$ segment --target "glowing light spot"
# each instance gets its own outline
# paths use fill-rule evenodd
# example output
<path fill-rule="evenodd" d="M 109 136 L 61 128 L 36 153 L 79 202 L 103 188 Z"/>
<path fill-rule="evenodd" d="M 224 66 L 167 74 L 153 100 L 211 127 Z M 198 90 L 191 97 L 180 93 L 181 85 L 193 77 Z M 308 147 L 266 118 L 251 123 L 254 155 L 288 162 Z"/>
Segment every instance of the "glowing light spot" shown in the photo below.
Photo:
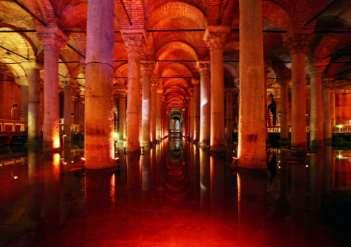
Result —
<path fill-rule="evenodd" d="M 112 174 L 112 175 L 110 179 L 110 197 L 111 201 L 114 205 L 115 201 L 116 198 L 114 197 L 116 196 L 115 194 L 116 178 L 115 174 Z"/>
<path fill-rule="evenodd" d="M 13 178 L 14 180 L 18 180 L 20 178 L 16 175 L 14 175 Z"/>
<path fill-rule="evenodd" d="M 340 129 L 344 127 L 344 125 L 342 124 L 338 124 L 337 126 L 336 124 L 336 128 Z"/>
<path fill-rule="evenodd" d="M 55 149 L 59 149 L 60 147 L 60 138 L 58 134 L 56 134 L 55 136 L 54 134 L 53 143 L 53 148 Z"/>
<path fill-rule="evenodd" d="M 85 157 L 81 157 L 81 160 L 84 161 L 86 160 Z"/>
<path fill-rule="evenodd" d="M 59 166 L 60 164 L 61 158 L 60 154 L 57 153 L 53 155 L 53 165 L 55 166 Z"/>
<path fill-rule="evenodd" d="M 117 141 L 120 139 L 120 134 L 118 132 L 114 131 L 113 134 L 113 138 L 116 142 Z"/>

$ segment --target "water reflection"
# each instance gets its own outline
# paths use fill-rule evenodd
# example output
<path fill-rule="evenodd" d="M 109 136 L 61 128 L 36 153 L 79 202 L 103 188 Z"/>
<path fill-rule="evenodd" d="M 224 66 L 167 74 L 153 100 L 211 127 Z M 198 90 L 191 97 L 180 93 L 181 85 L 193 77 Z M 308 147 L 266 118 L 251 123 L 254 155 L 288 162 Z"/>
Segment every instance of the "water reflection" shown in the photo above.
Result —
<path fill-rule="evenodd" d="M 3 226 L 0 231 L 0 246 L 16 241 L 16 234 L 29 231 L 38 233 L 40 242 L 35 242 L 34 246 L 79 246 L 89 242 L 97 246 L 107 244 L 121 246 L 136 246 L 149 243 L 153 246 L 200 246 L 232 246 L 238 243 L 248 246 L 336 246 L 335 236 L 342 240 L 345 236 L 339 234 L 349 227 L 345 222 L 350 219 L 349 207 L 351 186 L 351 152 L 327 148 L 301 157 L 288 149 L 270 150 L 267 171 L 252 171 L 237 169 L 226 156 L 212 155 L 192 144 L 185 143 L 180 139 L 172 139 L 163 142 L 140 156 L 133 154 L 121 156 L 116 171 L 90 173 L 84 174 L 71 171 L 70 161 L 80 161 L 78 153 L 71 152 L 66 156 L 55 155 L 48 158 L 36 153 L 28 153 L 27 158 L 22 157 L 23 162 L 11 162 L 5 159 L 0 160 L 0 173 L 0 219 Z M 36 241 L 35 237 L 25 241 Z"/>

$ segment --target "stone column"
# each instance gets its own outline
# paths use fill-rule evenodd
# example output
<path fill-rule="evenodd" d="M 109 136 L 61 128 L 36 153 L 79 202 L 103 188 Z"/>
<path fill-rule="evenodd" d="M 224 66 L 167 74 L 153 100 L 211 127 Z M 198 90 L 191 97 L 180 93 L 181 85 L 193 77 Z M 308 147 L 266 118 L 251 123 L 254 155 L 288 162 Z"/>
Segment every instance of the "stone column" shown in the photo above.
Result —
<path fill-rule="evenodd" d="M 233 110 L 233 100 L 234 96 L 233 89 L 231 88 L 225 89 L 226 112 L 225 110 L 226 117 L 225 115 L 226 121 L 226 127 L 225 125 L 226 135 L 227 141 L 229 145 L 232 145 L 232 136 L 234 127 Z"/>
<path fill-rule="evenodd" d="M 156 99 L 156 137 L 157 141 L 161 141 L 162 137 L 162 121 L 161 117 L 162 115 L 161 110 L 162 104 L 161 100 L 162 94 L 162 89 L 158 88 L 157 90 Z"/>
<path fill-rule="evenodd" d="M 24 86 L 22 84 L 20 88 L 21 90 L 20 108 L 20 111 L 19 118 L 22 123 L 27 123 L 28 121 L 28 89 L 29 91 L 28 86 Z"/>
<path fill-rule="evenodd" d="M 322 78 L 322 74 L 324 70 L 327 65 L 327 62 L 315 62 L 309 65 L 309 69 L 310 79 L 310 97 L 311 101 L 310 116 L 310 148 L 314 149 L 324 144 L 324 114 L 323 99 Z"/>
<path fill-rule="evenodd" d="M 157 91 L 157 85 L 156 81 L 153 81 L 151 85 L 151 95 L 150 110 L 151 108 L 150 115 L 150 123 L 151 141 L 153 143 L 155 143 L 157 139 L 156 136 L 156 111 Z"/>
<path fill-rule="evenodd" d="M 280 138 L 282 143 L 287 143 L 289 139 L 289 128 L 288 124 L 289 100 L 288 94 L 289 90 L 288 82 L 287 80 L 282 78 L 282 80 L 280 86 L 281 107 L 280 124 Z"/>
<path fill-rule="evenodd" d="M 40 77 L 39 70 L 35 65 L 28 73 L 28 129 L 28 141 L 29 147 L 35 147 L 38 143 L 40 136 L 40 115 L 39 117 L 40 111 Z"/>
<path fill-rule="evenodd" d="M 64 88 L 64 135 L 65 133 L 64 142 L 65 148 L 69 148 L 71 145 L 71 126 L 74 120 L 74 96 L 75 92 L 74 87 L 70 82 L 67 82 Z"/>
<path fill-rule="evenodd" d="M 210 82 L 211 94 L 211 101 L 210 106 L 211 110 L 210 131 L 210 144 L 211 150 L 215 151 L 219 151 L 224 150 L 225 144 L 225 137 L 224 114 L 224 70 L 223 51 L 226 39 L 227 34 L 230 32 L 230 28 L 226 26 L 209 26 L 206 30 L 205 34 L 204 39 L 209 47 L 210 51 L 211 83 Z"/>
<path fill-rule="evenodd" d="M 193 117 L 193 140 L 194 142 L 198 142 L 199 140 L 199 135 L 200 123 L 199 125 L 200 117 L 200 91 L 199 82 L 197 81 L 193 82 L 195 83 L 193 91 L 193 112 L 194 110 Z"/>
<path fill-rule="evenodd" d="M 193 122 L 194 116 L 194 91 L 192 88 L 188 91 L 190 91 L 190 96 L 188 102 L 188 114 L 189 132 L 189 140 L 191 141 L 193 140 L 194 128 L 194 120 Z"/>
<path fill-rule="evenodd" d="M 126 108 L 127 102 L 126 95 L 124 94 L 120 94 L 118 100 L 119 98 L 119 112 L 120 122 L 119 131 L 121 135 L 122 140 L 125 140 L 126 138 Z"/>
<path fill-rule="evenodd" d="M 200 146 L 205 146 L 209 145 L 210 137 L 210 82 L 209 63 L 207 62 L 200 62 L 199 64 L 200 80 L 200 135 L 199 140 Z"/>
<path fill-rule="evenodd" d="M 62 32 L 55 26 L 43 28 L 39 31 L 39 38 L 42 40 L 44 48 L 44 65 L 43 69 L 44 77 L 44 84 L 43 88 L 44 94 L 44 102 L 43 137 L 43 147 L 48 151 L 54 150 L 60 148 L 60 140 L 59 117 L 59 88 L 58 67 L 58 63 L 60 51 L 61 47 L 65 44 L 66 38 Z"/>
<path fill-rule="evenodd" d="M 150 134 L 151 126 L 151 77 L 153 70 L 154 66 L 154 62 L 143 62 L 141 65 L 141 73 L 142 95 L 142 108 L 141 106 L 142 115 L 141 142 L 143 142 L 141 144 L 145 150 L 150 148 L 151 138 L 150 139 L 151 133 Z"/>
<path fill-rule="evenodd" d="M 291 116 L 291 145 L 299 148 L 306 149 L 306 137 L 307 139 L 306 130 L 306 123 L 305 119 L 306 109 L 306 66 L 305 57 L 307 45 L 307 39 L 305 35 L 295 35 L 286 39 L 286 44 L 291 53 L 292 66 L 291 70 L 292 74 L 292 82 L 291 95 L 292 99 Z"/>
<path fill-rule="evenodd" d="M 249 168 L 266 168 L 266 127 L 265 118 L 266 104 L 265 106 L 266 99 L 263 48 L 263 30 L 262 7 L 262 0 L 239 0 L 240 12 L 240 62 L 239 66 L 240 80 L 239 118 L 238 141 L 238 150 L 239 166 Z"/>
<path fill-rule="evenodd" d="M 108 168 L 113 166 L 112 160 L 114 156 L 113 125 L 113 97 L 112 93 L 113 81 L 113 64 L 114 32 L 110 31 L 114 29 L 114 0 L 89 0 L 88 6 L 87 29 L 86 70 L 85 113 L 85 155 L 86 161 L 84 166 L 88 169 L 99 169 Z"/>
<path fill-rule="evenodd" d="M 324 118 L 324 133 L 325 143 L 330 145 L 331 144 L 332 144 L 333 133 L 333 129 L 335 125 L 335 94 L 334 90 L 324 87 L 323 89 L 323 93 L 324 113 L 325 117 Z"/>
<path fill-rule="evenodd" d="M 127 151 L 132 152 L 139 151 L 140 147 L 139 135 L 140 129 L 141 94 L 140 71 L 140 59 L 143 51 L 144 35 L 143 30 L 138 30 L 136 31 L 122 31 L 122 35 L 126 48 L 128 52 L 128 78 L 127 101 Z"/>

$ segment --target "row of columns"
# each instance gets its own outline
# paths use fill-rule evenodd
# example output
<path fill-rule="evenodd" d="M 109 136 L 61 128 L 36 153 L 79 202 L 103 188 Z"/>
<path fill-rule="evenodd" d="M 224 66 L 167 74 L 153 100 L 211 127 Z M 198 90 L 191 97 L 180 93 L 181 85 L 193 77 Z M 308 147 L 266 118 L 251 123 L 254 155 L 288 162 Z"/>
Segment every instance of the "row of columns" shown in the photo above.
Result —
<path fill-rule="evenodd" d="M 85 155 L 87 168 L 98 169 L 112 166 L 113 152 L 113 101 L 112 90 L 113 68 L 113 52 L 114 42 L 113 27 L 114 0 L 90 0 L 88 7 L 85 114 Z M 239 145 L 238 152 L 240 164 L 246 167 L 264 167 L 266 160 L 265 99 L 266 95 L 264 75 L 263 42 L 262 0 L 240 0 L 240 74 L 239 119 Z M 145 34 L 143 30 L 126 30 L 121 33 L 128 51 L 128 80 L 126 112 L 124 127 L 123 136 L 127 138 L 127 151 L 138 151 L 141 145 L 147 148 L 151 142 L 161 139 L 163 122 L 161 97 L 162 93 L 151 79 L 153 64 L 141 62 L 144 51 Z M 230 28 L 225 26 L 209 26 L 205 33 L 204 39 L 208 45 L 210 53 L 210 63 L 199 62 L 200 84 L 195 86 L 191 102 L 191 134 L 194 140 L 198 140 L 201 145 L 210 145 L 212 150 L 223 150 L 226 144 L 225 133 L 225 101 L 223 54 L 226 38 L 230 32 Z M 43 134 L 44 146 L 54 149 L 59 147 L 58 69 L 59 52 L 66 38 L 58 28 L 52 27 L 39 34 L 44 44 L 44 106 L 44 115 Z M 306 45 L 305 38 L 295 35 L 287 41 L 292 56 L 292 146 L 304 146 L 306 142 L 306 124 L 304 120 L 306 112 L 306 77 L 305 64 Z M 311 83 L 311 142 L 320 142 L 323 138 L 323 111 L 319 111 L 322 105 L 321 70 L 315 69 Z M 29 93 L 29 111 L 34 113 L 27 120 L 32 121 L 36 117 L 33 109 L 37 107 L 37 100 L 34 96 L 37 92 L 37 87 L 33 86 Z M 288 105 L 283 105 L 283 126 L 285 126 Z M 39 130 L 31 125 L 28 133 L 34 137 Z M 287 99 L 287 83 L 283 83 L 282 97 Z M 282 137 L 287 138 L 288 128 L 282 130 Z M 33 77 L 37 76 L 34 69 Z M 120 101 L 120 106 L 126 103 Z M 195 102 L 200 102 L 199 107 Z M 70 119 L 69 114 L 65 118 Z"/>

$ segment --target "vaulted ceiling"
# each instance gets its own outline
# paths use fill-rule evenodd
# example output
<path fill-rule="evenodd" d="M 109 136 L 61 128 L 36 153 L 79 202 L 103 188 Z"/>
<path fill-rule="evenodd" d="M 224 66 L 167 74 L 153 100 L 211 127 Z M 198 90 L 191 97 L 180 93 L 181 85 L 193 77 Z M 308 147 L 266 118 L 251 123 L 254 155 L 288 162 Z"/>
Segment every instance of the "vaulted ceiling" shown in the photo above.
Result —
<path fill-rule="evenodd" d="M 239 0 L 115 0 L 115 23 L 116 40 L 114 52 L 115 72 L 115 86 L 125 87 L 127 72 L 127 53 L 120 33 L 120 29 L 146 29 L 148 54 L 156 61 L 154 75 L 158 79 L 169 107 L 180 107 L 179 102 L 186 102 L 193 84 L 193 79 L 198 77 L 197 61 L 208 60 L 208 49 L 203 39 L 204 31 L 208 25 L 229 25 L 232 31 L 224 48 L 226 68 L 235 70 L 238 64 L 238 50 L 239 34 L 238 30 Z M 351 4 L 349 0 L 263 0 L 265 58 L 268 66 L 272 67 L 277 77 L 285 76 L 290 66 L 290 55 L 283 42 L 285 36 L 294 32 L 310 34 L 310 48 L 308 54 L 310 60 L 327 60 L 329 64 L 324 75 L 329 78 L 330 86 L 346 86 L 351 76 Z M 61 52 L 60 59 L 60 79 L 76 78 L 77 83 L 84 85 L 84 63 L 86 39 L 87 0 L 0 0 L 0 63 L 8 67 L 18 83 L 25 84 L 26 71 L 36 62 L 41 64 L 43 47 L 37 36 L 37 27 L 55 24 L 68 36 L 68 42 Z"/>

